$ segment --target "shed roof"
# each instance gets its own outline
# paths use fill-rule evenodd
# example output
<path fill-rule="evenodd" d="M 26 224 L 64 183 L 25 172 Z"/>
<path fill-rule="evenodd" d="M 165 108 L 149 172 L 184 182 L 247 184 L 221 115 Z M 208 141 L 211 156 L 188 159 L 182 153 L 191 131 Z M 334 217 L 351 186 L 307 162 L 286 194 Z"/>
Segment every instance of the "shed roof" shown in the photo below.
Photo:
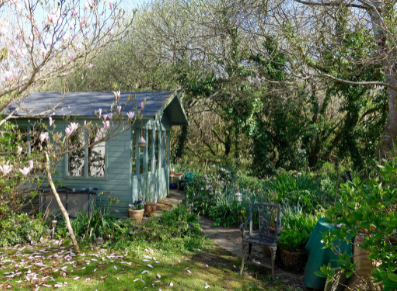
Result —
<path fill-rule="evenodd" d="M 76 114 L 77 117 L 96 117 L 95 113 L 100 107 L 105 113 L 105 109 L 109 110 L 111 103 L 115 100 L 112 92 L 72 92 L 65 94 L 62 101 L 63 94 L 60 92 L 36 92 L 28 95 L 21 103 L 15 102 L 9 105 L 2 113 L 9 114 L 19 107 L 19 110 L 13 115 L 30 117 L 37 116 L 72 116 Z M 146 104 L 142 113 L 143 117 L 152 117 L 156 119 L 165 113 L 169 119 L 172 125 L 187 125 L 188 121 L 177 92 L 169 91 L 154 91 L 150 92 L 121 92 L 120 100 L 120 104 L 123 108 L 123 115 L 137 108 L 140 110 L 140 104 L 146 100 Z M 135 93 L 135 99 L 127 103 L 128 96 L 133 97 Z"/>

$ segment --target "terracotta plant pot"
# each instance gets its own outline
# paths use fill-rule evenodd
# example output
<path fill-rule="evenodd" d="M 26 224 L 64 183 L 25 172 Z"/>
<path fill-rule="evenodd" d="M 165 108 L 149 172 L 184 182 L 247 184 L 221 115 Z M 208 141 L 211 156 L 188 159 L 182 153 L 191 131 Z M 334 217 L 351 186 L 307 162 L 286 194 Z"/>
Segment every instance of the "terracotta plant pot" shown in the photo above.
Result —
<path fill-rule="evenodd" d="M 129 217 L 133 219 L 138 223 L 141 223 L 143 217 L 144 211 L 144 209 L 136 210 L 130 209 L 128 211 L 129 213 Z"/>
<path fill-rule="evenodd" d="M 150 215 L 150 214 L 155 212 L 156 210 L 156 203 L 146 203 L 144 206 L 144 211 L 145 213 Z"/>
<path fill-rule="evenodd" d="M 298 252 L 289 251 L 282 249 L 280 249 L 281 262 L 285 268 L 291 270 L 295 270 L 299 268 L 299 267 L 303 262 L 306 255 L 306 251 Z"/>

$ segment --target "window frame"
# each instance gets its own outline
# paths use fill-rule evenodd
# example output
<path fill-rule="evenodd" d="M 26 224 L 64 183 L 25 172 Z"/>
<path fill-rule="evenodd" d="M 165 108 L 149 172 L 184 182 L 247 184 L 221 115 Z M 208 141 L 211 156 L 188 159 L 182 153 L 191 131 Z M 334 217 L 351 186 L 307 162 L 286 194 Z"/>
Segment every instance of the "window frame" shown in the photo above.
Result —
<path fill-rule="evenodd" d="M 68 162 L 69 154 L 67 153 L 65 154 L 64 173 L 64 178 L 68 180 L 88 180 L 107 181 L 108 179 L 109 170 L 108 165 L 108 156 L 109 146 L 108 144 L 109 140 L 105 140 L 105 174 L 103 177 L 99 177 L 89 176 L 89 172 L 88 159 L 89 159 L 88 152 L 88 148 L 84 149 L 84 164 L 86 165 L 84 168 L 84 176 L 69 176 L 68 173 Z M 87 139 L 87 131 L 83 134 L 85 135 L 85 139 Z"/>

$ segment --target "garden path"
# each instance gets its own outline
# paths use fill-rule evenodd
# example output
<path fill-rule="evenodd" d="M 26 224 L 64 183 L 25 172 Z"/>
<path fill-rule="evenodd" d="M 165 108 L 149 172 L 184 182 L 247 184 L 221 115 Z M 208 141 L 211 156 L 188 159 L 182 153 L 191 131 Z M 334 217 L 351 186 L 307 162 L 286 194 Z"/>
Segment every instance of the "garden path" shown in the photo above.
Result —
<path fill-rule="evenodd" d="M 204 217 L 200 217 L 200 224 L 202 228 L 204 233 L 217 245 L 237 256 L 241 258 L 241 232 L 239 228 L 219 227 L 212 227 L 214 223 L 212 220 Z M 304 277 L 301 271 L 299 272 L 288 272 L 280 268 L 275 268 L 275 277 L 282 281 L 283 283 L 288 285 L 294 288 L 299 288 L 305 290 L 304 281 Z M 263 260 L 270 264 L 270 259 L 265 257 L 261 250 L 262 249 L 258 246 L 253 245 L 252 250 L 252 254 L 259 260 Z M 265 272 L 270 275 L 272 270 L 266 268 Z"/>
<path fill-rule="evenodd" d="M 209 237 L 214 243 L 229 252 L 241 258 L 241 233 L 239 228 L 219 227 L 213 227 L 214 221 L 204 217 L 200 217 L 200 224 L 203 230 L 203 233 Z M 303 272 L 288 272 L 280 268 L 275 268 L 275 275 L 279 280 L 293 288 L 299 288 L 305 290 Z M 159 202 L 162 204 L 169 205 L 180 205 L 185 198 L 184 192 L 182 191 L 170 189 L 169 196 Z M 252 253 L 260 260 L 271 261 L 263 255 L 259 246 L 253 246 Z M 155 212 L 156 217 L 161 215 L 161 210 Z M 271 273 L 270 269 L 266 269 L 265 272 L 270 275 Z M 145 220 L 149 220 L 151 218 L 144 218 L 144 224 Z"/>

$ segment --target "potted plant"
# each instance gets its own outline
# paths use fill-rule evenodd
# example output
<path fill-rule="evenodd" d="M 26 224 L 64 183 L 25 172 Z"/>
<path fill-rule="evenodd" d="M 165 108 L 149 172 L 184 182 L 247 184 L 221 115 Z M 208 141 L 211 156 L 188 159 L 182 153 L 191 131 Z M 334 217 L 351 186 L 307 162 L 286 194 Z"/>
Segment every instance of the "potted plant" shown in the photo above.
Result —
<path fill-rule="evenodd" d="M 305 245 L 309 238 L 311 233 L 309 233 L 303 228 L 290 228 L 286 229 L 281 233 L 279 242 L 281 262 L 286 269 L 297 269 L 306 256 Z"/>
<path fill-rule="evenodd" d="M 129 215 L 130 218 L 134 219 L 137 223 L 141 223 L 143 217 L 144 211 L 144 207 L 142 204 L 138 203 L 135 205 L 131 205 L 130 203 L 130 208 L 128 209 Z"/>
<path fill-rule="evenodd" d="M 145 198 L 144 209 L 144 213 L 150 215 L 150 214 L 155 212 L 156 210 L 156 198 L 154 194 L 154 176 L 149 177 L 149 173 L 145 173 L 145 174 L 142 181 L 142 185 L 141 187 L 142 193 Z"/>

